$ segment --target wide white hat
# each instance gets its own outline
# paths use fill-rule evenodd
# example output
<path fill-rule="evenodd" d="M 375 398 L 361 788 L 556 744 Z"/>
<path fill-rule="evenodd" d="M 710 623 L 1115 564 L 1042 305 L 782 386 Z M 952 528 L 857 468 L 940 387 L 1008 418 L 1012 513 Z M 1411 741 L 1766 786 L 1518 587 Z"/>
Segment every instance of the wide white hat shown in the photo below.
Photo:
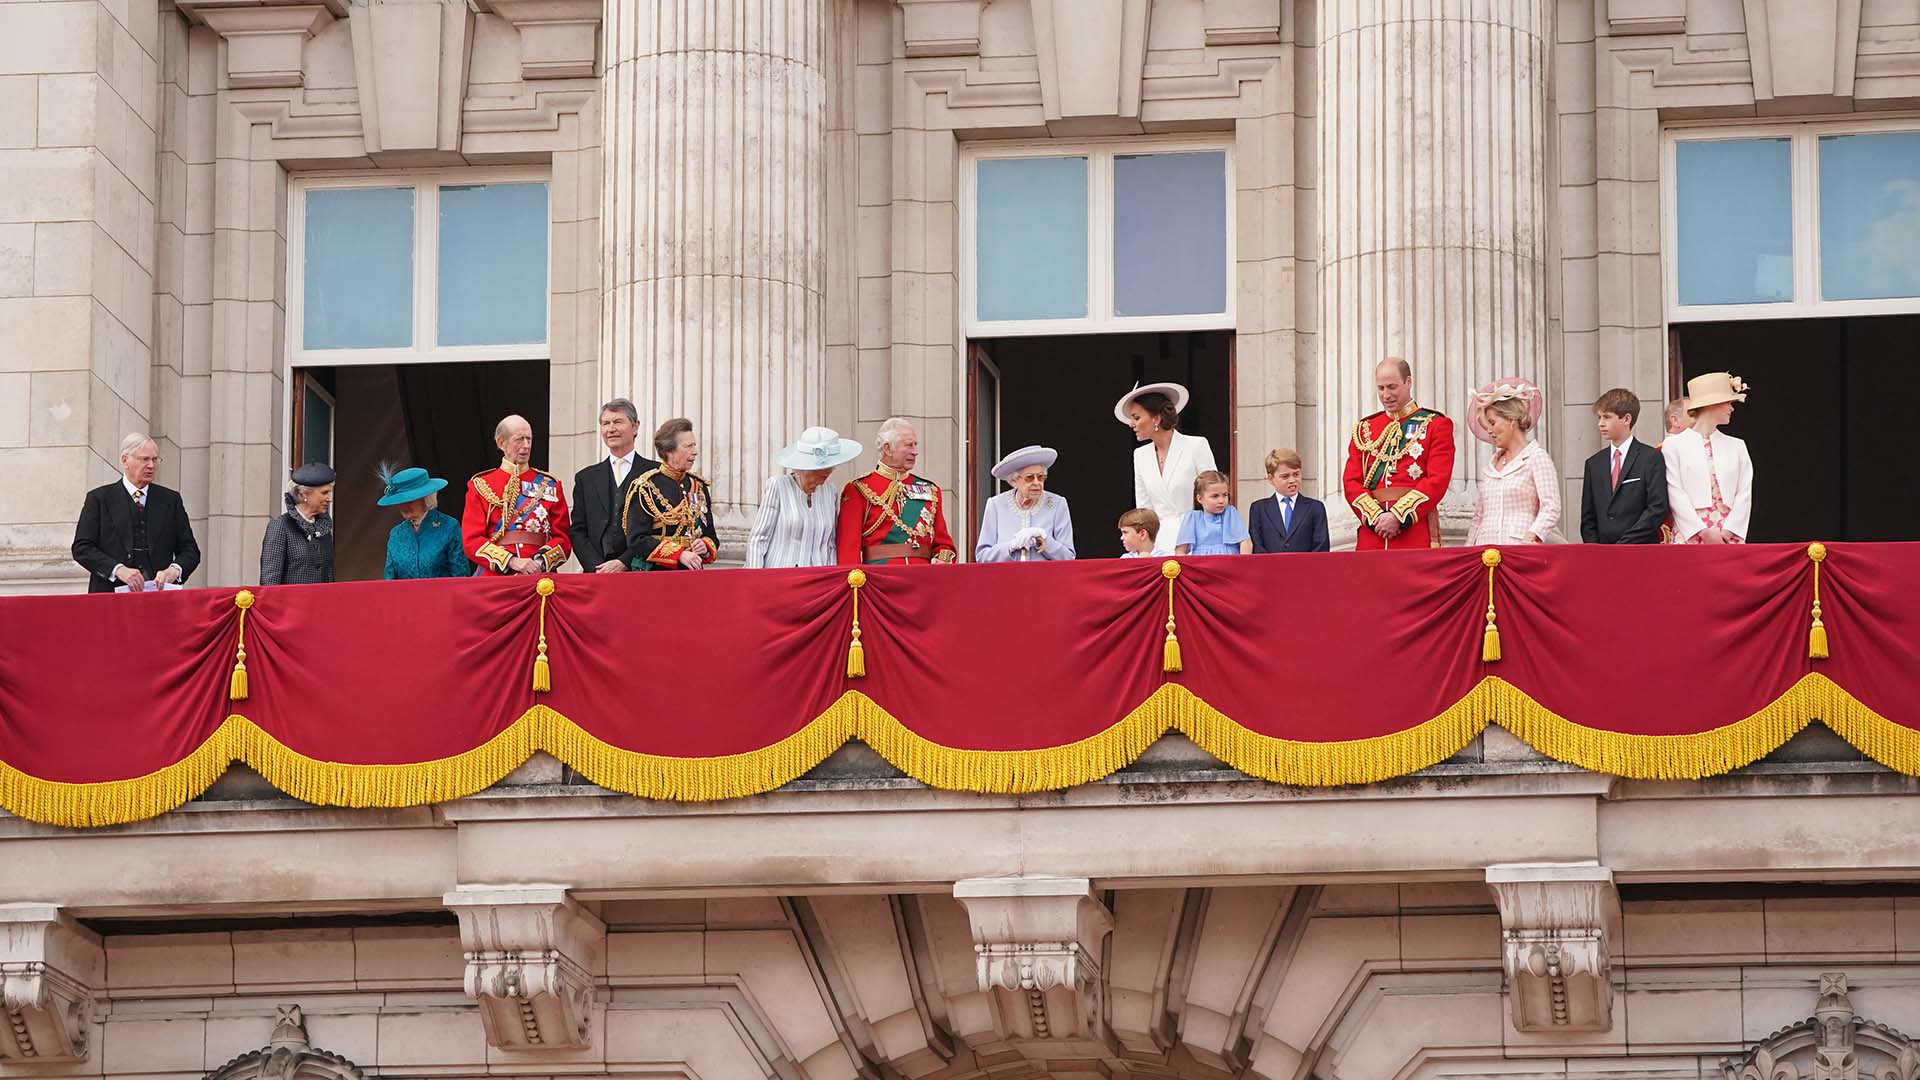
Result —
<path fill-rule="evenodd" d="M 863 449 L 859 442 L 841 437 L 834 429 L 822 426 L 806 428 L 797 440 L 776 452 L 774 456 L 775 463 L 783 468 L 802 470 L 826 469 L 849 462 L 859 457 Z"/>
<path fill-rule="evenodd" d="M 1130 423 L 1130 418 L 1127 413 L 1127 407 L 1140 397 L 1150 393 L 1161 393 L 1171 398 L 1176 413 L 1184 411 L 1189 401 L 1189 391 L 1182 385 L 1170 382 L 1159 382 L 1143 385 L 1137 385 L 1120 399 L 1114 409 L 1115 417 L 1123 423 Z"/>
<path fill-rule="evenodd" d="M 1002 481 L 1008 481 L 1022 470 L 1034 465 L 1039 465 L 1050 469 L 1057 459 L 1057 451 L 1051 448 L 1037 445 L 1031 445 L 1012 451 L 991 468 L 991 476 Z"/>

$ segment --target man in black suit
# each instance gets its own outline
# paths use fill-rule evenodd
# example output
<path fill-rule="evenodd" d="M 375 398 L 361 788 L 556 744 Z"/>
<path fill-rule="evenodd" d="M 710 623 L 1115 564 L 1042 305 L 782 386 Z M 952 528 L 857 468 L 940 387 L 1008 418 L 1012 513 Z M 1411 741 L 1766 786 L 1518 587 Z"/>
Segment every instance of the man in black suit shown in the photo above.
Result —
<path fill-rule="evenodd" d="M 1668 515 L 1668 492 L 1664 456 L 1652 447 L 1633 438 L 1632 431 L 1642 406 L 1638 398 L 1629 390 L 1617 388 L 1602 393 L 1594 406 L 1603 447 L 1585 462 L 1581 508 L 1581 534 L 1583 542 L 1609 544 L 1658 544 L 1662 525 Z"/>
<path fill-rule="evenodd" d="M 120 457 L 122 479 L 87 492 L 71 549 L 74 560 L 89 571 L 89 593 L 108 593 L 123 585 L 133 592 L 143 592 L 148 582 L 164 585 L 181 584 L 196 569 L 201 558 L 180 494 L 153 482 L 158 460 L 157 444 L 144 434 L 130 434 L 122 441 Z"/>
<path fill-rule="evenodd" d="M 631 400 L 616 398 L 603 405 L 599 415 L 599 429 L 609 457 L 577 471 L 574 483 L 574 502 L 570 533 L 574 553 L 584 571 L 599 573 L 618 573 L 626 569 L 626 537 L 619 520 L 629 486 L 645 472 L 658 467 L 658 463 L 637 454 L 635 443 L 638 430 L 637 411 Z"/>
<path fill-rule="evenodd" d="M 1275 492 L 1274 497 L 1257 499 L 1251 506 L 1249 532 L 1254 544 L 1254 553 L 1307 552 L 1325 552 L 1330 550 L 1328 523 L 1324 506 L 1319 500 L 1300 494 L 1302 461 L 1298 452 L 1290 448 L 1282 448 L 1269 452 L 1265 461 L 1267 477 Z"/>

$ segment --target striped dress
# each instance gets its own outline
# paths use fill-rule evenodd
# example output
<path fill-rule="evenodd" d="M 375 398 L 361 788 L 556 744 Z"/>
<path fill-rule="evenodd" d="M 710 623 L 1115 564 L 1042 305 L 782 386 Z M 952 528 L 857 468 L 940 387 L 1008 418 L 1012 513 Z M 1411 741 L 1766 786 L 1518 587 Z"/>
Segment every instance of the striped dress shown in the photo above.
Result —
<path fill-rule="evenodd" d="M 833 565 L 836 560 L 834 546 L 838 503 L 833 485 L 823 484 L 809 497 L 802 492 L 797 481 L 791 475 L 781 474 L 769 479 L 748 537 L 745 566 L 752 568 L 808 567 Z"/>

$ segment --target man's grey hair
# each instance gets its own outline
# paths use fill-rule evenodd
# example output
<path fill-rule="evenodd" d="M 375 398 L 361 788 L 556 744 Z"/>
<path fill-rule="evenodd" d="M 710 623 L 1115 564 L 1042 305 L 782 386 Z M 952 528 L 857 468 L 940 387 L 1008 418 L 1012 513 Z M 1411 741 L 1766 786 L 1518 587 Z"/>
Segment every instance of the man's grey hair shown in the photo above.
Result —
<path fill-rule="evenodd" d="M 511 414 L 498 421 L 494 434 L 494 441 L 497 443 L 508 436 L 512 422 L 517 421 L 528 424 L 531 430 L 531 423 L 518 414 Z"/>
<path fill-rule="evenodd" d="M 874 444 L 876 449 L 883 451 L 889 448 L 897 437 L 904 432 L 910 432 L 914 430 L 913 425 L 905 419 L 900 417 L 890 417 L 883 422 L 876 435 Z"/>
<path fill-rule="evenodd" d="M 616 412 L 622 414 L 632 423 L 638 424 L 637 408 L 630 400 L 623 397 L 616 397 L 603 404 L 600 409 L 600 414 L 603 415 L 608 412 Z"/>
<path fill-rule="evenodd" d="M 125 436 L 120 445 L 119 456 L 123 458 L 133 453 L 142 446 L 155 441 L 148 434 L 141 432 L 134 432 Z"/>

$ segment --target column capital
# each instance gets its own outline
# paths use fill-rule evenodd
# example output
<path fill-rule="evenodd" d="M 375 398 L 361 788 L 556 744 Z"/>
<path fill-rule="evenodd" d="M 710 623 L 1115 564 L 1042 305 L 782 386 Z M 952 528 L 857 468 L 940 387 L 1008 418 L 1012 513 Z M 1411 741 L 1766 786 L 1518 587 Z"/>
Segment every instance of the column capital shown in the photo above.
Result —
<path fill-rule="evenodd" d="M 1088 1055 L 1108 1052 L 1103 1018 L 1100 960 L 1103 939 L 1113 931 L 1113 915 L 1093 893 L 1089 878 L 1019 877 L 961 880 L 954 885 L 953 895 L 966 909 L 975 944 L 979 989 L 1000 999 L 1000 1013 L 1011 1039 L 1063 1040 L 1081 1044 Z M 1049 1057 L 1070 1056 L 1063 1047 L 1049 1047 Z"/>
<path fill-rule="evenodd" d="M 1503 957 L 1514 1028 L 1521 1032 L 1604 1031 L 1611 1029 L 1610 944 L 1619 924 L 1619 901 L 1610 868 L 1593 863 L 1500 864 L 1486 868 L 1486 877 L 1502 919 Z"/>
<path fill-rule="evenodd" d="M 88 1055 L 94 989 L 104 981 L 105 959 L 100 937 L 76 922 L 56 905 L 35 903 L 0 904 L 0 1062 L 83 1061 Z"/>
<path fill-rule="evenodd" d="M 572 899 L 566 887 L 555 885 L 463 886 L 444 897 L 444 904 L 457 915 L 466 962 L 465 991 L 480 1004 L 483 1024 L 491 1047 L 510 1050 L 572 1049 L 590 1046 L 589 1027 L 596 969 L 604 956 L 606 930 L 601 920 Z"/>

